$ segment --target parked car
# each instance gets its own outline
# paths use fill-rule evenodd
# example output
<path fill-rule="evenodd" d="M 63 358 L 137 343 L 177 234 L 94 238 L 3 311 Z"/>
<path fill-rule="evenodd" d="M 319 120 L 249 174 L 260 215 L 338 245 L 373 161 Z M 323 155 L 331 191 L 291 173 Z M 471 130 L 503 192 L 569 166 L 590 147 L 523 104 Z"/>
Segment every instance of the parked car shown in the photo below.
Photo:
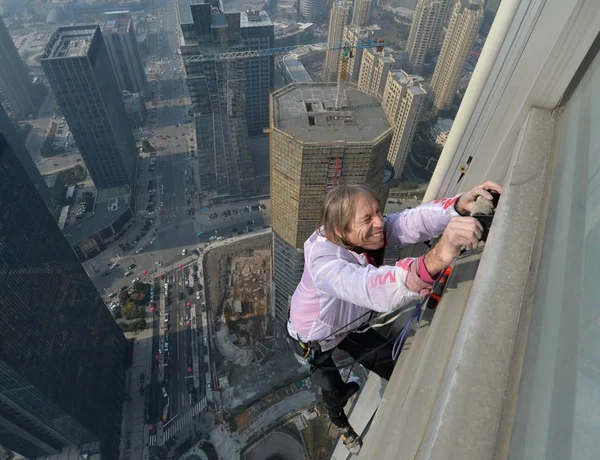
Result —
<path fill-rule="evenodd" d="M 184 248 L 182 251 L 182 255 L 185 256 L 187 253 L 187 249 Z"/>
<path fill-rule="evenodd" d="M 130 271 L 126 271 L 124 275 L 127 276 L 129 276 L 133 274 L 133 271 L 129 270 Z"/>
<path fill-rule="evenodd" d="M 128 268 L 128 270 L 131 270 L 136 267 L 136 264 L 132 264 L 126 268 Z"/>
<path fill-rule="evenodd" d="M 161 389 L 162 393 L 165 398 L 167 398 L 167 392 L 165 387 L 163 386 Z"/>

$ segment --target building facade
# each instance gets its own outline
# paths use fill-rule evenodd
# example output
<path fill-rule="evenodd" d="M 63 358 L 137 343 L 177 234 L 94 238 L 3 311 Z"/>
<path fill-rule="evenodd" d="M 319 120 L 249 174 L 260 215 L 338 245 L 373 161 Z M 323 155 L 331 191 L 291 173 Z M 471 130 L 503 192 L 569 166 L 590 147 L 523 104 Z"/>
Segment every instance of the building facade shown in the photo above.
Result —
<path fill-rule="evenodd" d="M 274 87 L 274 55 L 245 60 L 246 100 L 246 122 L 249 136 L 264 134 L 262 130 L 269 127 L 269 96 Z M 240 13 L 240 37 L 244 50 L 251 50 L 266 49 L 275 47 L 274 30 L 273 24 L 265 11 L 255 11 L 250 10 Z"/>
<path fill-rule="evenodd" d="M 362 60 L 360 67 L 358 82 L 358 89 L 366 93 L 381 99 L 385 88 L 388 73 L 395 61 L 391 55 L 384 54 L 383 52 L 379 53 L 374 49 L 365 49 L 363 53 Z"/>
<path fill-rule="evenodd" d="M 29 76 L 25 65 L 20 56 L 9 32 L 2 18 L 0 18 L 0 92 L 6 101 L 9 109 L 17 118 L 23 118 L 35 110 L 34 103 L 32 99 L 33 91 L 32 79 Z"/>
<path fill-rule="evenodd" d="M 199 186 L 200 190 L 221 196 L 230 195 L 253 194 L 256 188 L 253 166 L 248 141 L 249 126 L 253 126 L 252 133 L 261 133 L 265 125 L 265 109 L 268 105 L 268 95 L 273 83 L 273 59 L 269 57 L 222 61 L 208 60 L 195 60 L 191 57 L 211 53 L 242 51 L 274 46 L 273 27 L 266 13 L 240 13 L 236 11 L 225 12 L 207 3 L 197 4 L 187 0 L 182 0 L 178 2 L 180 24 L 184 40 L 181 49 L 186 69 L 186 80 L 194 113 L 200 181 Z"/>
<path fill-rule="evenodd" d="M 366 183 L 375 187 L 385 201 L 384 171 L 387 165 L 386 159 L 393 131 L 377 99 L 357 90 L 353 85 L 346 90 L 348 109 L 335 110 L 336 83 L 293 83 L 273 93 L 271 107 L 270 172 L 271 188 L 271 219 L 274 237 L 273 272 L 273 310 L 276 320 L 283 325 L 287 321 L 290 299 L 301 277 L 303 266 L 303 244 L 316 228 L 321 215 L 323 200 L 327 191 L 338 184 L 355 183 Z"/>
<path fill-rule="evenodd" d="M 121 435 L 122 405 L 125 395 L 125 377 L 126 339 L 53 219 L 21 164 L 4 137 L 0 133 L 0 208 L 3 214 L 0 227 L 0 301 L 3 311 L 0 322 L 3 333 L 0 337 L 0 444 L 28 458 L 37 458 L 58 453 L 71 446 L 79 448 L 82 454 L 101 452 L 103 460 L 117 460 Z"/>
<path fill-rule="evenodd" d="M 353 8 L 352 18 L 351 25 L 355 27 L 365 27 L 370 25 L 373 6 L 373 0 L 355 0 Z"/>
<path fill-rule="evenodd" d="M 56 216 L 56 205 L 47 186 L 46 182 L 40 173 L 24 143 L 21 139 L 8 116 L 0 103 L 0 130 L 4 135 L 7 142 L 19 160 L 24 170 L 38 193 L 43 200 L 53 216 Z"/>
<path fill-rule="evenodd" d="M 474 43 L 483 18 L 484 6 L 483 0 L 460 0 L 456 4 L 452 12 L 448 28 L 431 82 L 431 100 L 435 112 L 449 108 L 455 96 L 466 63 Z"/>
<path fill-rule="evenodd" d="M 326 0 L 299 0 L 299 10 L 301 17 L 308 21 L 314 22 L 325 15 L 327 11 L 327 4 Z"/>
<path fill-rule="evenodd" d="M 57 101 L 68 124 L 95 186 L 99 189 L 130 185 L 134 177 L 137 154 L 136 145 L 105 44 L 99 27 L 94 25 L 59 27 L 47 44 L 41 62 Z"/>
<path fill-rule="evenodd" d="M 411 67 L 413 73 L 421 74 L 427 53 L 437 47 L 441 31 L 448 13 L 452 9 L 453 0 L 418 0 L 413 17 L 407 42 L 406 49 Z"/>
<path fill-rule="evenodd" d="M 401 70 L 388 71 L 382 102 L 382 106 L 394 128 L 392 140 L 387 159 L 393 165 L 395 178 L 400 178 L 405 167 L 419 120 L 427 102 L 427 92 L 423 84 L 424 80 L 420 76 L 410 75 Z"/>
<path fill-rule="evenodd" d="M 324 81 L 336 81 L 337 79 L 340 56 L 340 49 L 342 42 L 342 35 L 345 27 L 348 23 L 349 16 L 350 4 L 347 0 L 339 0 L 334 2 L 330 10 L 329 17 L 329 23 L 327 41 L 327 47 L 323 78 Z"/>
<path fill-rule="evenodd" d="M 109 14 L 110 19 L 104 22 L 102 26 L 102 34 L 115 75 L 120 90 L 143 94 L 147 91 L 148 84 L 144 69 L 133 23 L 129 13 L 113 17 Z"/>

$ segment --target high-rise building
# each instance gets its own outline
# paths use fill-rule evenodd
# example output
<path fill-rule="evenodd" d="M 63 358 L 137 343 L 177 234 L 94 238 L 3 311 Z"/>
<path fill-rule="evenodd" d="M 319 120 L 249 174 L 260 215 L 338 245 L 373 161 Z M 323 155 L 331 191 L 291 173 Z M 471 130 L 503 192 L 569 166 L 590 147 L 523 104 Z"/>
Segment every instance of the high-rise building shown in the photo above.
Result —
<path fill-rule="evenodd" d="M 43 177 L 41 175 L 24 143 L 18 134 L 9 117 L 0 103 L 0 132 L 3 133 L 8 144 L 20 162 L 23 169 L 32 183 L 36 190 L 43 200 L 53 216 L 56 212 L 55 205 L 52 200 L 50 192 Z"/>
<path fill-rule="evenodd" d="M 2 18 L 0 16 L 0 92 L 5 98 L 10 110 L 17 117 L 22 118 L 34 111 L 35 107 L 32 99 L 33 91 L 32 79 L 29 76 L 26 68 L 18 52 L 10 34 Z"/>
<path fill-rule="evenodd" d="M 317 226 L 325 193 L 337 184 L 352 183 L 367 183 L 375 187 L 385 200 L 384 170 L 387 164 L 386 159 L 392 135 L 392 129 L 377 99 L 358 90 L 352 85 L 346 88 L 347 107 L 335 110 L 336 83 L 293 83 L 272 94 L 270 145 L 271 214 L 274 242 L 273 303 L 275 319 L 284 325 L 288 318 L 289 301 L 301 277 L 303 266 L 303 244 Z"/>
<path fill-rule="evenodd" d="M 406 50 L 413 73 L 421 73 L 427 52 L 436 48 L 440 34 L 449 10 L 455 0 L 418 0 L 413 17 L 407 43 Z"/>
<path fill-rule="evenodd" d="M 51 37 L 45 49 L 41 62 L 46 75 L 95 185 L 99 189 L 130 185 L 134 176 L 137 156 L 136 145 L 103 37 L 99 27 L 95 25 L 59 27 Z"/>
<path fill-rule="evenodd" d="M 348 23 L 349 13 L 351 3 L 347 0 L 336 0 L 333 4 L 330 10 L 329 17 L 329 23 L 327 41 L 328 48 L 326 52 L 323 81 L 336 81 L 338 73 L 340 54 L 340 48 L 342 44 L 342 36 L 344 28 Z"/>
<path fill-rule="evenodd" d="M 342 58 L 342 54 L 345 51 L 340 51 L 340 57 L 338 71 L 338 75 L 345 81 L 357 83 L 358 81 L 364 48 L 351 48 L 347 56 Z M 355 27 L 351 26 L 345 26 L 342 36 L 342 43 L 347 43 L 350 45 L 361 43 L 373 38 L 373 31 L 369 28 Z"/>
<path fill-rule="evenodd" d="M 144 93 L 147 89 L 148 84 L 138 45 L 133 23 L 129 12 L 123 12 L 116 15 L 108 13 L 108 18 L 102 26 L 102 34 L 115 75 L 120 90 L 124 90 L 133 93 Z"/>
<path fill-rule="evenodd" d="M 274 87 L 274 55 L 245 60 L 246 92 L 246 120 L 249 136 L 263 134 L 263 130 L 269 126 L 269 96 Z M 274 26 L 266 12 L 249 10 L 240 13 L 240 37 L 244 50 L 253 50 L 274 48 Z"/>
<path fill-rule="evenodd" d="M 404 170 L 419 119 L 427 102 L 427 92 L 423 84 L 424 80 L 421 76 L 411 75 L 401 70 L 393 70 L 388 72 L 382 100 L 382 107 L 394 129 L 392 140 L 387 159 L 394 168 L 394 177 L 399 178 Z"/>
<path fill-rule="evenodd" d="M 126 339 L 53 219 L 21 163 L 4 136 L 0 133 L 0 208 L 3 214 L 0 223 L 0 302 L 2 306 L 0 344 L 0 444 L 28 458 L 39 458 L 76 448 L 80 454 L 92 454 L 100 452 L 103 460 L 117 460 L 121 435 L 122 405 L 125 395 L 125 377 Z M 68 458 L 82 458 L 78 454 Z"/>
<path fill-rule="evenodd" d="M 366 93 L 381 99 L 382 98 L 387 79 L 387 75 L 395 61 L 392 56 L 382 52 L 378 52 L 374 49 L 365 49 L 362 56 L 358 80 L 358 89 Z"/>
<path fill-rule="evenodd" d="M 300 14 L 305 20 L 310 21 L 314 21 L 320 18 L 326 14 L 327 2 L 326 0 L 299 0 L 299 10 Z"/>
<path fill-rule="evenodd" d="M 373 6 L 373 0 L 355 0 L 353 10 L 351 25 L 355 27 L 365 27 L 370 25 Z"/>
<path fill-rule="evenodd" d="M 209 3 L 196 3 L 191 0 L 180 0 L 178 4 L 180 24 L 184 41 L 181 47 L 192 106 L 195 113 L 195 124 L 200 181 L 199 187 L 202 191 L 214 192 L 218 195 L 252 194 L 255 190 L 255 184 L 252 160 L 248 144 L 248 132 L 259 133 L 269 125 L 265 117 L 268 112 L 268 94 L 273 85 L 273 57 L 263 57 L 222 61 L 194 59 L 193 56 L 224 52 L 244 51 L 272 47 L 274 42 L 272 24 L 265 12 L 224 12 Z"/>
<path fill-rule="evenodd" d="M 463 71 L 483 18 L 483 0 L 459 0 L 453 9 L 443 46 L 431 81 L 431 98 L 435 112 L 448 108 L 454 99 Z"/>
<path fill-rule="evenodd" d="M 496 14 L 500 4 L 501 0 L 486 0 L 485 4 L 484 13 L 484 17 L 480 29 L 479 33 L 483 38 L 487 37 Z"/>

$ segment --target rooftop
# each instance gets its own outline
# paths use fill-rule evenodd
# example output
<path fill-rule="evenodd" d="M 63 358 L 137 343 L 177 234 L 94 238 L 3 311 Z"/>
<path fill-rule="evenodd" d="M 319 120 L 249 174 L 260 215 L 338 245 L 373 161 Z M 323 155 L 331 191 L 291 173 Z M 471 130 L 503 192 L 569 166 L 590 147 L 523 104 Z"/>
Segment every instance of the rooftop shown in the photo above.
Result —
<path fill-rule="evenodd" d="M 95 200 L 93 215 L 75 224 L 68 227 L 64 230 L 64 234 L 70 245 L 75 245 L 84 239 L 108 226 L 121 216 L 130 203 L 130 192 L 127 187 L 123 186 L 109 189 L 97 190 L 96 201 Z M 115 197 L 118 201 L 118 211 L 109 211 L 109 202 L 114 202 Z"/>
<path fill-rule="evenodd" d="M 240 27 L 260 27 L 269 26 L 273 25 L 268 15 L 265 11 L 260 11 L 249 10 L 241 12 L 240 23 Z"/>
<path fill-rule="evenodd" d="M 178 12 L 179 24 L 193 24 L 193 17 L 192 17 L 190 5 L 195 4 L 201 4 L 206 2 L 200 0 L 177 0 L 178 8 Z"/>
<path fill-rule="evenodd" d="M 82 56 L 86 56 L 98 25 L 86 25 L 62 27 L 58 28 L 51 37 L 46 46 L 45 52 L 43 57 L 47 59 L 54 58 L 61 58 Z"/>
<path fill-rule="evenodd" d="M 102 28 L 102 32 L 105 34 L 117 34 L 115 33 L 123 34 L 127 32 L 131 23 L 131 19 L 123 18 L 119 18 L 117 19 L 112 19 L 105 22 Z"/>
<path fill-rule="evenodd" d="M 348 86 L 345 90 L 345 98 L 346 103 L 342 110 L 335 110 L 337 87 L 336 83 L 293 83 L 273 93 L 274 126 L 304 142 L 371 142 L 391 128 L 378 100 L 374 97 Z"/>
<path fill-rule="evenodd" d="M 295 82 L 312 82 L 312 79 L 301 62 L 297 58 L 295 55 L 288 55 L 283 58 L 283 62 L 286 69 Z"/>

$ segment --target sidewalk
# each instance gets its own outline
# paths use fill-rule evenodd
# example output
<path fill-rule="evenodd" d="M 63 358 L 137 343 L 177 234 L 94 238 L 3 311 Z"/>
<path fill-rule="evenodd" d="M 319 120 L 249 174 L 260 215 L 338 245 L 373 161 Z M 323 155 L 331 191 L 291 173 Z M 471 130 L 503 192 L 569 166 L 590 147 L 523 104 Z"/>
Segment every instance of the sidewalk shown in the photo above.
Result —
<path fill-rule="evenodd" d="M 151 381 L 153 328 L 150 321 L 148 328 L 143 331 L 135 338 L 133 346 L 133 356 L 131 369 L 126 374 L 126 387 L 129 391 L 128 395 L 131 399 L 125 401 L 123 407 L 123 421 L 120 460 L 142 460 L 147 459 L 147 448 L 149 440 L 148 426 L 144 423 L 145 401 L 145 396 L 140 394 L 140 374 L 145 373 L 145 388 Z M 128 337 L 133 336 L 129 332 Z"/>

